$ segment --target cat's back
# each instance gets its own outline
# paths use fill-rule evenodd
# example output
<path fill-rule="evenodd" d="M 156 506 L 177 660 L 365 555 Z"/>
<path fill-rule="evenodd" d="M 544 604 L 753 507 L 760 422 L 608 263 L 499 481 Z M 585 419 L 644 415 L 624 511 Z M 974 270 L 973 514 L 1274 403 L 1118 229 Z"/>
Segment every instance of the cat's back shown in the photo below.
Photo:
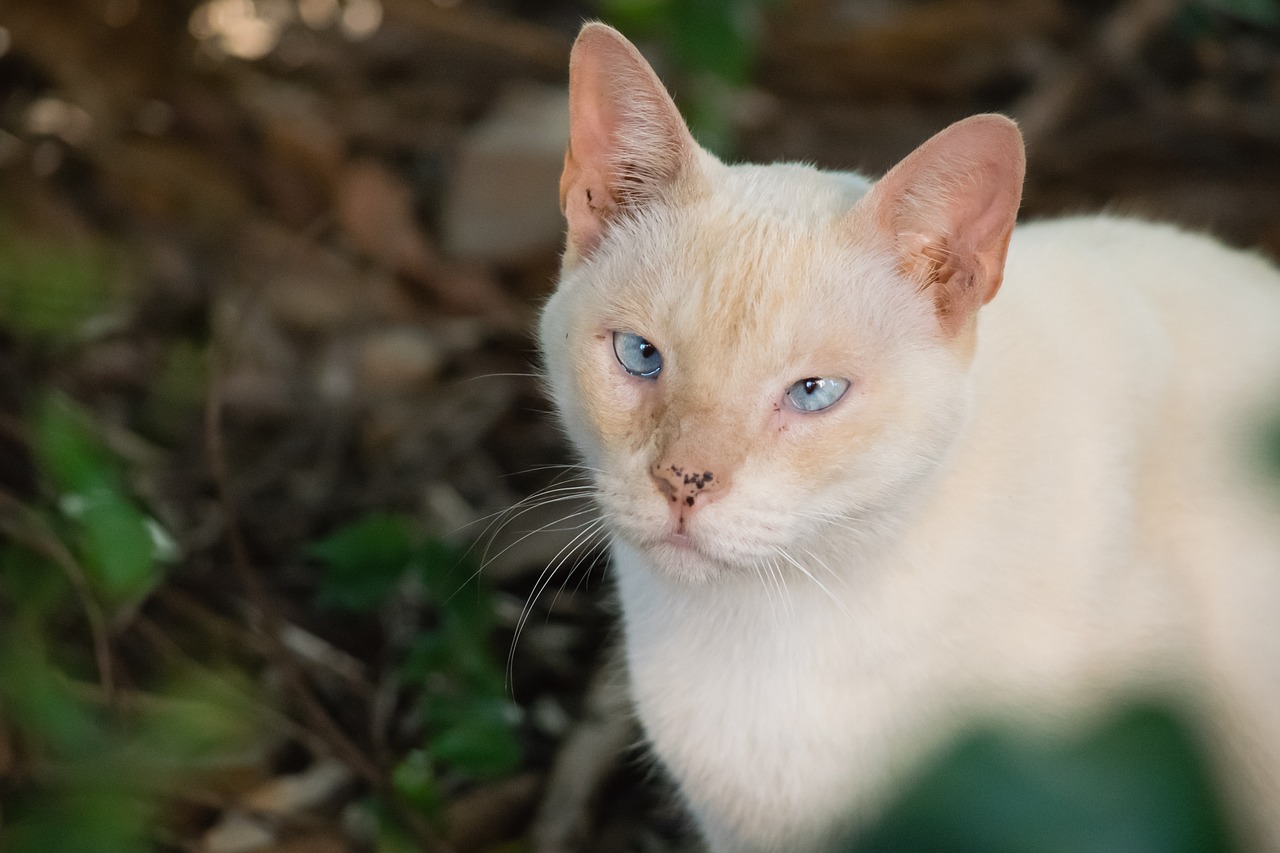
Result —
<path fill-rule="evenodd" d="M 992 380 L 1057 385 L 1051 392 L 1068 399 L 1084 415 L 1092 409 L 1109 418 L 1129 410 L 1136 419 L 1158 414 L 1158 422 L 1147 425 L 1185 447 L 1187 437 L 1202 444 L 1209 435 L 1173 436 L 1179 428 L 1207 430 L 1224 439 L 1251 420 L 1256 428 L 1266 406 L 1280 412 L 1280 271 L 1261 255 L 1228 247 L 1213 238 L 1169 225 L 1109 216 L 1088 216 L 1038 222 L 1016 228 L 1011 243 L 1003 288 L 982 315 L 977 369 Z"/>
<path fill-rule="evenodd" d="M 1020 226 L 1012 237 L 1004 287 L 982 314 L 973 377 L 976 431 L 986 437 L 971 463 L 999 466 L 1002 457 L 1010 474 L 1053 485 L 1039 493 L 1048 506 L 1042 531 L 1061 531 L 1058 551 L 1078 547 L 1087 564 L 1096 565 L 1098 555 L 1111 554 L 1140 588 L 1171 588 L 1179 605 L 1172 618 L 1186 650 L 1203 662 L 1202 672 L 1230 673 L 1230 686 L 1214 692 L 1241 715 L 1280 704 L 1280 636 L 1272 627 L 1280 604 L 1280 479 L 1262 462 L 1265 430 L 1280 417 L 1280 271 L 1262 257 L 1174 227 L 1111 217 L 1081 217 Z M 1153 599 L 1146 592 L 1125 605 L 1124 622 L 1139 622 Z M 1280 733 L 1280 720 L 1268 716 L 1250 727 Z"/>
<path fill-rule="evenodd" d="M 1211 237 L 1167 224 L 1113 216 L 1082 216 L 1030 223 L 1015 229 L 1005 278 L 1014 287 L 1000 295 L 1000 300 L 1042 298 L 1063 307 L 1073 303 L 1095 310 L 1111 310 L 1137 300 L 1150 310 L 1172 337 L 1194 346 L 1230 336 L 1241 343 L 1252 339 L 1258 347 L 1280 350 L 1276 324 L 1280 316 L 1280 270 L 1259 254 L 1229 247 Z M 1227 352 L 1217 354 L 1228 359 L 1246 354 Z"/>

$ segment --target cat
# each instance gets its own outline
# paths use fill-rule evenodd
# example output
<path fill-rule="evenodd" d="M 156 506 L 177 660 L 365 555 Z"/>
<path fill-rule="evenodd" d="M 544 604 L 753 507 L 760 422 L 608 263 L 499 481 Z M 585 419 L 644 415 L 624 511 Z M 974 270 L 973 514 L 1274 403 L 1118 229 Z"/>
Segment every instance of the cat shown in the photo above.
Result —
<path fill-rule="evenodd" d="M 568 229 L 560 282 L 541 314 L 539 338 L 550 396 L 591 480 L 609 532 L 632 700 L 649 747 L 669 772 L 712 853 L 827 850 L 875 816 L 923 758 L 974 719 L 1009 717 L 1059 732 L 1129 697 L 1176 696 L 1198 712 L 1219 751 L 1238 829 L 1251 849 L 1280 851 L 1280 499 L 1254 464 L 1254 429 L 1280 406 L 1280 274 L 1261 258 L 1166 225 L 1096 215 L 1015 226 L 1026 161 L 1016 123 L 999 115 L 977 115 L 940 131 L 878 180 L 794 164 L 726 165 L 698 146 L 656 74 L 626 38 L 601 23 L 585 25 L 570 57 L 570 141 L 559 191 Z"/>

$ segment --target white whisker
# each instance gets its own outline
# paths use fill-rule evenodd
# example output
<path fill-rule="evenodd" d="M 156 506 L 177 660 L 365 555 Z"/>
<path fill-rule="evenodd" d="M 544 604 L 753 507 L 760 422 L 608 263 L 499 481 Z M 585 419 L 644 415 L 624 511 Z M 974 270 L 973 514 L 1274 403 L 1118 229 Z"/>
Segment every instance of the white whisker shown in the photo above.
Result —
<path fill-rule="evenodd" d="M 769 603 L 773 618 L 775 630 L 780 630 L 780 625 L 778 615 L 771 592 L 770 586 L 766 580 L 761 561 L 754 561 L 751 566 L 760 581 L 766 597 Z"/>
<path fill-rule="evenodd" d="M 821 581 L 802 564 L 789 554 L 779 548 L 776 553 L 801 572 L 821 589 L 830 599 L 834 603 L 848 616 L 852 618 L 852 614 L 841 600 L 834 595 Z"/>
<path fill-rule="evenodd" d="M 518 617 L 508 657 L 507 672 L 508 689 L 511 689 L 515 652 L 520 638 L 537 600 L 549 585 L 554 575 L 559 569 L 568 555 L 572 555 L 585 537 L 587 541 L 604 521 L 596 520 L 562 547 L 539 575 L 531 592 Z"/>

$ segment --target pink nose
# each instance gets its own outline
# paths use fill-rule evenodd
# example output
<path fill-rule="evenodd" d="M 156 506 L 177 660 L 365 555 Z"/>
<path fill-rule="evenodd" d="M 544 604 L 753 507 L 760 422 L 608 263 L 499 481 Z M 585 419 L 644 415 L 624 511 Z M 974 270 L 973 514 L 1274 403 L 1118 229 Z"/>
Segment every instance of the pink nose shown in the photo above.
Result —
<path fill-rule="evenodd" d="M 697 504 L 709 502 L 711 496 L 724 485 L 712 472 L 700 467 L 688 467 L 672 464 L 659 463 L 652 466 L 651 473 L 657 487 L 669 500 L 678 516 L 682 516 L 691 511 Z"/>

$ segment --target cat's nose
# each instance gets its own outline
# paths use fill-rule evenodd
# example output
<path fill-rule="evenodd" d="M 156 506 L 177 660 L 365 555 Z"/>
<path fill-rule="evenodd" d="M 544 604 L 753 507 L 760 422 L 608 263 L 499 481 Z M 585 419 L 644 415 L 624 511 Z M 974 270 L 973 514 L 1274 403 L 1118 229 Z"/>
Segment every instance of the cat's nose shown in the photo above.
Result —
<path fill-rule="evenodd" d="M 651 474 L 659 491 L 667 497 L 677 515 L 682 516 L 700 504 L 708 502 L 724 485 L 724 481 L 710 470 L 701 467 L 662 463 L 657 463 L 651 469 Z"/>

